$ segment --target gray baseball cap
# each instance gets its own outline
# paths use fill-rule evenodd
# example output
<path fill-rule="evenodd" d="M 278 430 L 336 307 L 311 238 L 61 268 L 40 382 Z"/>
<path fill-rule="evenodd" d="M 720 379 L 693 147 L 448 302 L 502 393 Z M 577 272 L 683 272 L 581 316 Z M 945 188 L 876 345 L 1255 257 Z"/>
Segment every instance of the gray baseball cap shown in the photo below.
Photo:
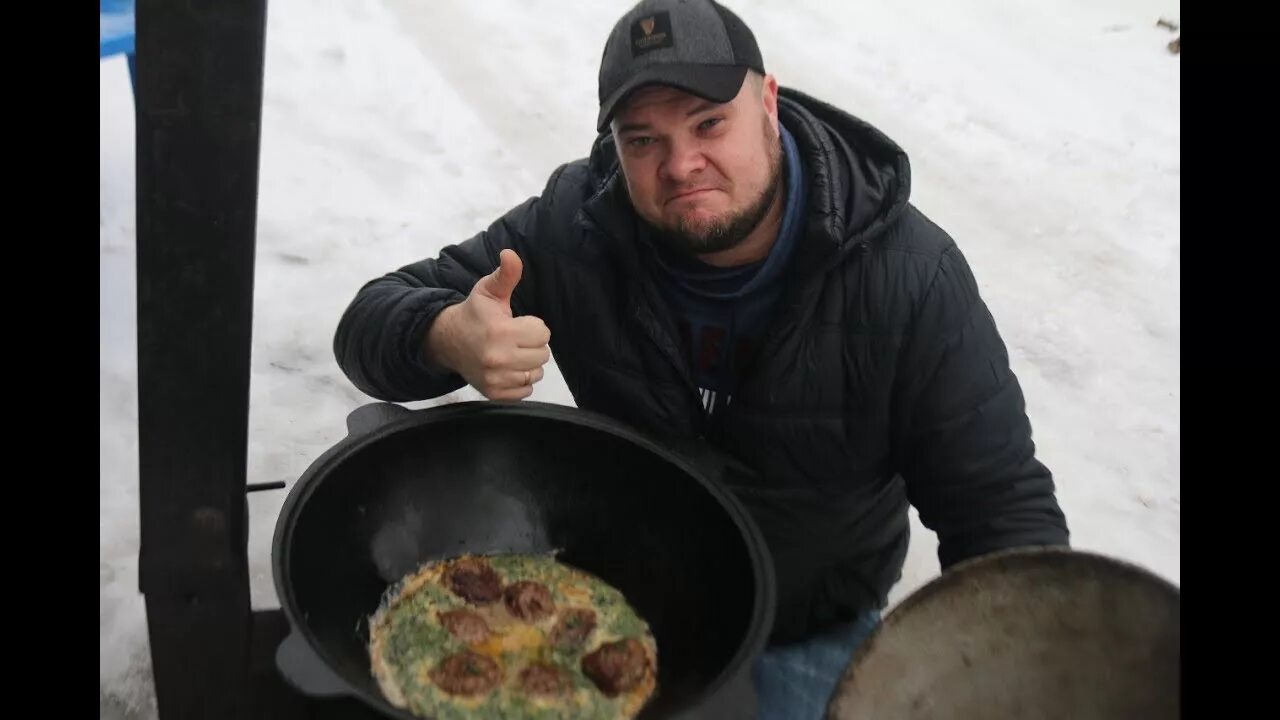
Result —
<path fill-rule="evenodd" d="M 714 102 L 727 102 L 735 98 L 749 69 L 764 74 L 761 53 L 751 30 L 732 12 L 712 0 L 642 0 L 623 16 L 614 27 L 605 46 L 599 74 L 599 100 L 598 131 L 604 130 L 623 101 L 637 88 L 654 84 L 672 86 Z"/>

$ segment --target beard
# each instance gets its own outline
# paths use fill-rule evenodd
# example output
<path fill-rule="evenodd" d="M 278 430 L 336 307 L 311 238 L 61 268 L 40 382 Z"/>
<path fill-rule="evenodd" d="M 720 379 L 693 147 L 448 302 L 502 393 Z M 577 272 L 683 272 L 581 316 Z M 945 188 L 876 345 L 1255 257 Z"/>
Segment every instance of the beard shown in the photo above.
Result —
<path fill-rule="evenodd" d="M 742 210 L 735 212 L 731 211 L 709 222 L 697 223 L 688 222 L 685 217 L 681 217 L 672 224 L 654 225 L 656 239 L 670 250 L 686 255 L 701 255 L 724 251 L 735 247 L 743 242 L 766 216 L 779 194 L 782 182 L 781 143 L 779 138 L 772 135 L 770 126 L 766 120 L 765 132 L 769 171 L 767 182 L 759 194 Z"/>

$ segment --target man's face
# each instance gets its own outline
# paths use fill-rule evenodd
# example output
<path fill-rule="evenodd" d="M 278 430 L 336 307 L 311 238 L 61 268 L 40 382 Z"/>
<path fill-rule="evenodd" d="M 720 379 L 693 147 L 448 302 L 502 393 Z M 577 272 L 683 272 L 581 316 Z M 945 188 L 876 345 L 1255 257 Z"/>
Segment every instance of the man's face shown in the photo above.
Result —
<path fill-rule="evenodd" d="M 631 201 L 637 212 L 680 250 L 697 255 L 727 250 L 744 240 L 767 214 L 777 194 L 781 176 L 781 153 L 777 117 L 777 84 L 773 76 L 754 77 L 749 73 L 736 97 L 728 103 L 717 104 L 667 86 L 652 86 L 636 90 L 611 123 Z"/>

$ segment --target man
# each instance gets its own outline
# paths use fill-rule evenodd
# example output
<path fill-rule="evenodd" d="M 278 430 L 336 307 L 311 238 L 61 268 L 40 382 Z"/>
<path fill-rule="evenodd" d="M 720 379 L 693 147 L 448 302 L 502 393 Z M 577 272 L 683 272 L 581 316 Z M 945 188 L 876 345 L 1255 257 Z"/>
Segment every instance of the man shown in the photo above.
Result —
<path fill-rule="evenodd" d="M 1023 398 L 1003 344 L 966 261 L 951 238 L 908 203 L 910 168 L 905 153 L 875 128 L 823 102 L 783 87 L 766 71 L 753 34 L 737 16 L 710 0 L 643 0 L 619 21 L 607 41 L 599 75 L 599 134 L 588 157 L 558 168 L 541 194 L 516 207 L 475 237 L 362 287 L 341 321 L 334 341 L 338 362 L 357 388 L 391 402 L 435 398 L 468 383 L 494 401 L 528 398 L 552 352 L 578 406 L 613 416 L 679 444 L 706 443 L 752 470 L 727 481 L 759 523 L 775 559 L 780 604 L 771 646 L 754 670 L 762 718 L 818 718 L 854 648 L 873 629 L 901 570 L 908 543 L 908 501 L 939 537 L 942 566 L 1000 549 L 1068 543 L 1050 472 L 1036 460 Z"/>

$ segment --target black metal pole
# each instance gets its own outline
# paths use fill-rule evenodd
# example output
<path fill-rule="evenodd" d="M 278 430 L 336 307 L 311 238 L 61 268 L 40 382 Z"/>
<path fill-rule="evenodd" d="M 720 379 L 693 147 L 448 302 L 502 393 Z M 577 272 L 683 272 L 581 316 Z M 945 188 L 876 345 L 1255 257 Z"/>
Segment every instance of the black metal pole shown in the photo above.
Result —
<path fill-rule="evenodd" d="M 141 524 L 140 589 L 145 595 L 158 708 L 162 719 L 249 717 L 251 617 L 246 556 L 248 521 L 244 496 L 255 234 L 266 9 L 266 0 L 139 0 L 136 9 L 137 85 L 137 276 L 139 431 Z"/>

